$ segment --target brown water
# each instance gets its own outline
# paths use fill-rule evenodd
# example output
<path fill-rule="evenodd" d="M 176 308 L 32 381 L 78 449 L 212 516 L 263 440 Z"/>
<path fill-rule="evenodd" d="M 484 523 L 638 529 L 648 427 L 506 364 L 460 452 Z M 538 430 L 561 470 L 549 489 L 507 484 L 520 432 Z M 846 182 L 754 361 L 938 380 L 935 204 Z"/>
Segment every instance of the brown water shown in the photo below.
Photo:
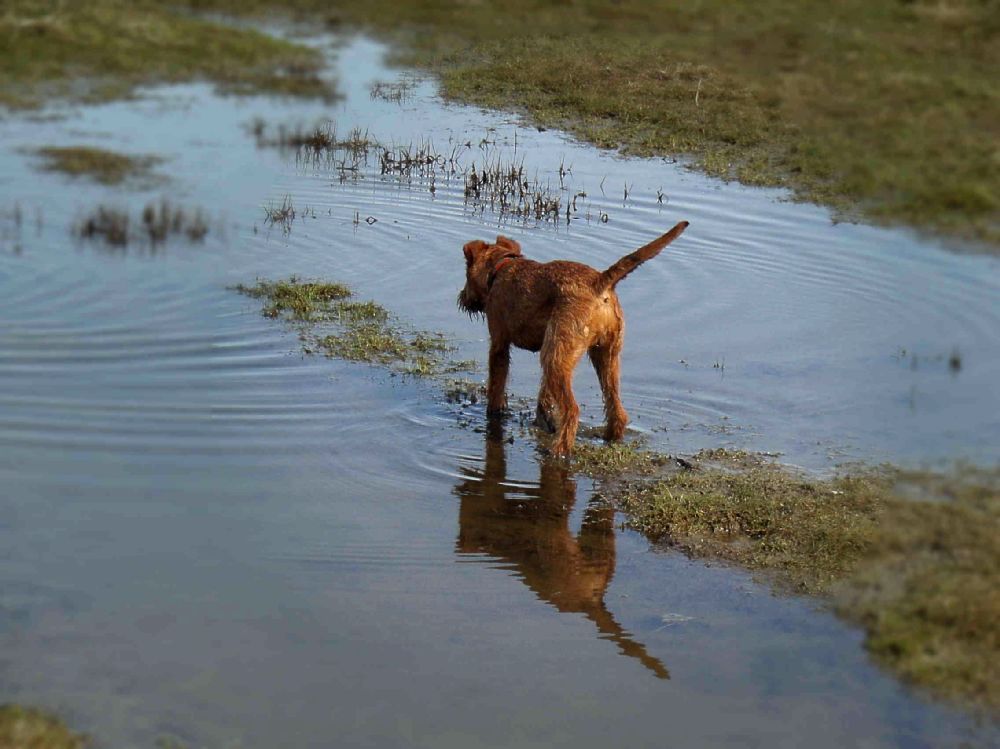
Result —
<path fill-rule="evenodd" d="M 908 691 L 868 662 L 858 633 L 806 600 L 777 598 L 742 574 L 651 549 L 593 499 L 590 482 L 538 458 L 534 436 L 512 425 L 503 443 L 484 438 L 482 405 L 449 405 L 438 384 L 393 376 L 377 368 L 301 355 L 296 336 L 227 286 L 291 274 L 345 281 L 421 328 L 446 331 L 459 345 L 458 357 L 485 360 L 485 329 L 456 311 L 463 241 L 504 231 L 536 259 L 572 258 L 603 267 L 682 218 L 693 223 L 683 238 L 619 287 L 628 322 L 622 393 L 636 430 L 658 448 L 678 453 L 722 445 L 781 452 L 785 460 L 821 471 L 844 459 L 944 463 L 960 458 L 991 464 L 999 460 L 1000 270 L 994 258 L 960 255 L 908 232 L 832 223 L 822 209 L 782 202 L 780 194 L 717 183 L 660 160 L 622 160 L 522 126 L 513 118 L 442 104 L 425 81 L 401 104 L 370 99 L 369 83 L 400 75 L 383 67 L 377 45 L 355 39 L 338 56 L 345 102 L 331 107 L 262 98 L 220 99 L 204 86 L 157 88 L 136 102 L 70 109 L 65 120 L 0 120 L 0 700 L 44 705 L 112 747 L 146 745 L 167 734 L 197 746 L 954 746 L 995 741 L 995 730 Z M 440 151 L 466 144 L 465 162 L 515 150 L 538 179 L 560 192 L 559 164 L 569 165 L 563 197 L 585 191 L 570 222 L 511 221 L 466 203 L 462 179 L 407 180 L 366 170 L 342 182 L 336 168 L 257 146 L 244 126 L 257 116 L 276 123 L 334 120 L 342 134 L 357 124 L 386 143 L 432 139 Z M 161 193 L 213 216 L 206 242 L 110 250 L 71 239 L 69 226 L 100 201 L 138 209 Z M 24 146 L 79 143 L 164 155 L 172 184 L 151 189 L 97 187 L 38 172 Z M 261 205 L 288 197 L 301 210 L 289 233 L 264 227 Z M 515 356 L 511 391 L 531 397 L 538 375 L 533 355 Z M 591 373 L 582 369 L 576 384 L 588 425 L 600 419 L 599 394 Z"/>

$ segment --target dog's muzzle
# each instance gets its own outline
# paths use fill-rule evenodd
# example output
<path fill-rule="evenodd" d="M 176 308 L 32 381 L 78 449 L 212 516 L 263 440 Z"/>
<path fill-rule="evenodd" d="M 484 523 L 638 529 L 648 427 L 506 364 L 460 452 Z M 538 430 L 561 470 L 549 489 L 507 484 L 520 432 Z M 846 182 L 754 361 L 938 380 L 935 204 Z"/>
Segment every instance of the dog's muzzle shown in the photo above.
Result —
<path fill-rule="evenodd" d="M 467 289 L 464 288 L 458 293 L 457 304 L 459 308 L 471 315 L 484 314 L 484 309 L 483 302 L 477 298 L 470 298 Z"/>

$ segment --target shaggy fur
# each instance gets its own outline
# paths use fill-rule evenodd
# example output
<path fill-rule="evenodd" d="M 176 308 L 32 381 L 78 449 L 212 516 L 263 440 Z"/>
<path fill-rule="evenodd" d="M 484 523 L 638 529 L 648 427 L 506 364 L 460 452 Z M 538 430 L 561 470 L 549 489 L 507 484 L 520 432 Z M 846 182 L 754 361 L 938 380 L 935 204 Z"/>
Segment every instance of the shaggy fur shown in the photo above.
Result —
<path fill-rule="evenodd" d="M 579 420 L 579 409 L 572 392 L 572 374 L 580 358 L 587 351 L 595 368 L 603 394 L 607 421 L 605 437 L 609 441 L 622 439 L 628 419 L 619 397 L 620 358 L 624 329 L 623 313 L 614 289 L 617 283 L 679 236 L 689 225 L 685 220 L 654 241 L 624 257 L 602 272 L 577 262 L 555 261 L 543 264 L 523 257 L 519 243 L 500 235 L 493 245 L 476 239 L 463 247 L 466 260 L 466 284 L 457 298 L 460 308 L 471 314 L 485 314 L 490 336 L 487 412 L 490 417 L 500 416 L 506 408 L 505 388 L 509 367 L 510 345 L 540 353 L 542 376 L 535 421 L 557 434 L 551 451 L 560 456 L 571 453 Z"/>

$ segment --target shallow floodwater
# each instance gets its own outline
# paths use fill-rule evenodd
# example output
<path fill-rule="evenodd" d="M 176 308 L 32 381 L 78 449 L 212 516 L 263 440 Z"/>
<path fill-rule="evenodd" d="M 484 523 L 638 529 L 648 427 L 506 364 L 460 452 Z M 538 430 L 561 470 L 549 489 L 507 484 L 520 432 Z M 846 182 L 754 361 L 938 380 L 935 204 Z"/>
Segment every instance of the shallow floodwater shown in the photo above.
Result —
<path fill-rule="evenodd" d="M 628 322 L 622 393 L 636 430 L 658 448 L 679 453 L 723 445 L 770 451 L 816 471 L 848 459 L 939 464 L 961 459 L 991 464 L 1000 458 L 1000 265 L 991 257 L 962 255 L 905 231 L 832 223 L 824 209 L 782 202 L 780 193 L 721 184 L 661 160 L 622 160 L 499 115 L 440 103 L 430 83 L 418 80 L 401 103 L 370 98 L 371 82 L 398 79 L 371 41 L 353 40 L 337 56 L 344 101 L 332 107 L 265 98 L 220 98 L 201 85 L 153 89 L 137 101 L 66 110 L 64 119 L 7 117 L 0 128 L 0 700 L 45 705 L 110 747 L 149 746 L 166 735 L 196 746 L 954 746 L 995 741 L 995 730 L 913 693 L 869 663 L 857 632 L 806 600 L 775 597 L 741 573 L 654 550 L 593 500 L 591 483 L 539 458 L 534 434 L 511 426 L 503 443 L 485 438 L 481 405 L 448 404 L 438 383 L 393 376 L 377 368 L 301 355 L 296 335 L 228 286 L 291 274 L 343 281 L 421 328 L 444 331 L 459 344 L 458 358 L 485 359 L 485 327 L 455 310 L 465 240 L 505 233 L 536 259 L 574 258 L 601 268 L 685 218 L 689 232 L 618 287 Z M 426 140 L 468 164 L 491 154 L 513 154 L 565 201 L 584 191 L 569 221 L 502 220 L 492 208 L 467 204 L 462 179 L 402 179 L 365 167 L 355 174 L 255 143 L 247 125 L 257 117 L 277 125 L 332 120 L 342 135 L 357 125 L 387 144 Z M 206 241 L 111 249 L 73 239 L 69 228 L 102 201 L 138 211 L 161 194 L 212 216 Z M 38 171 L 26 147 L 82 143 L 165 157 L 169 184 L 106 189 Z M 530 398 L 539 376 L 533 355 L 515 355 L 511 391 Z M 582 366 L 576 384 L 587 425 L 599 422 L 600 404 L 594 376 Z M 288 231 L 265 225 L 262 206 L 288 197 L 300 212 Z"/>

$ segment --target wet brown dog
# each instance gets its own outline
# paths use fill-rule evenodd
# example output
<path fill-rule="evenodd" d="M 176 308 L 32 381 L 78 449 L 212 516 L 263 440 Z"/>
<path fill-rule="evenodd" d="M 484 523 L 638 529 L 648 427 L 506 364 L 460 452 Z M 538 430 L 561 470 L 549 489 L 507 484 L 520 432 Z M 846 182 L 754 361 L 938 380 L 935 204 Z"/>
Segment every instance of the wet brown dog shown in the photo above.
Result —
<path fill-rule="evenodd" d="M 541 353 L 542 378 L 535 421 L 557 433 L 551 452 L 563 456 L 572 452 L 580 413 L 572 391 L 572 373 L 584 352 L 588 352 L 600 382 L 607 421 L 605 440 L 621 440 L 628 419 L 619 397 L 620 356 L 624 331 L 623 313 L 614 289 L 618 282 L 677 238 L 689 225 L 685 220 L 662 236 L 616 262 L 603 272 L 577 262 L 557 261 L 542 264 L 523 257 L 518 242 L 499 235 L 494 245 L 476 239 L 463 246 L 466 262 L 466 284 L 458 298 L 459 307 L 470 314 L 486 314 L 490 338 L 487 414 L 494 419 L 506 409 L 505 389 L 511 345 Z"/>

